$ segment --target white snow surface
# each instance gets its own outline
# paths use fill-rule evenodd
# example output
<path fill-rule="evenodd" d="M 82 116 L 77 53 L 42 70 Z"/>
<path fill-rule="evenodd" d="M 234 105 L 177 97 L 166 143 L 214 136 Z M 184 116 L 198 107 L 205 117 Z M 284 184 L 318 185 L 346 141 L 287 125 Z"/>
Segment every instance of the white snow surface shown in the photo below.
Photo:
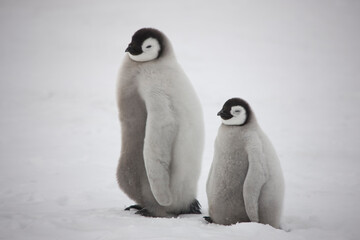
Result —
<path fill-rule="evenodd" d="M 8 240 L 37 239 L 247 239 L 355 239 L 359 239 L 360 201 L 360 130 L 360 2 L 353 0 L 278 0 L 264 1 L 226 0 L 219 1 L 193 0 L 172 1 L 76 0 L 16 0 L 0 0 L 0 239 Z M 191 80 L 202 102 L 206 123 L 206 141 L 201 176 L 198 186 L 198 198 L 203 208 L 203 215 L 183 215 L 177 218 L 146 218 L 122 209 L 134 203 L 117 187 L 115 175 L 120 149 L 120 128 L 117 115 L 115 88 L 118 70 L 133 32 L 143 27 L 155 27 L 167 34 L 173 44 L 178 60 Z M 281 161 L 286 183 L 286 191 L 282 230 L 255 223 L 241 223 L 231 226 L 208 224 L 202 219 L 208 212 L 205 184 L 212 159 L 214 139 L 221 121 L 216 115 L 225 101 L 232 97 L 241 97 L 248 101 L 254 109 L 260 125 L 274 144 Z"/>

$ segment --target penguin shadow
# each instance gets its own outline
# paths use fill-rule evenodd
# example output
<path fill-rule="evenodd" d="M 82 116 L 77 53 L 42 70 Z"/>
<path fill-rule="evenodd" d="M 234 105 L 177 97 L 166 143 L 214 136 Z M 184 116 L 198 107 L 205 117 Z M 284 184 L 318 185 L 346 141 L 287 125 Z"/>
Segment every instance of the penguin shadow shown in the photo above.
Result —
<path fill-rule="evenodd" d="M 237 224 L 241 224 L 242 222 L 238 222 L 239 223 L 229 225 L 225 225 L 214 223 L 210 216 L 203 216 L 203 218 L 202 222 L 205 224 L 212 224 L 226 227 L 227 226 L 232 226 Z M 286 223 L 281 223 L 280 226 L 281 227 L 277 230 L 281 230 L 285 232 L 291 232 L 292 230 L 291 226 Z M 243 222 L 244 223 L 252 223 L 250 222 Z M 264 224 L 269 226 L 271 226 L 268 224 Z M 258 224 L 262 224 L 260 223 L 255 223 Z M 264 225 L 263 223 L 262 225 Z M 275 227 L 274 229 L 276 229 Z"/>
<path fill-rule="evenodd" d="M 299 230 L 303 230 L 308 229 L 321 227 L 321 225 L 318 220 L 319 219 L 315 216 L 309 216 L 305 218 L 303 217 L 290 216 L 286 216 L 281 224 L 280 228 L 285 231 L 288 232 L 296 231 Z"/>
<path fill-rule="evenodd" d="M 243 223 L 239 222 L 235 224 L 227 225 L 220 224 L 212 222 L 214 221 L 212 219 L 205 210 L 204 213 L 200 212 L 194 213 L 187 213 L 181 214 L 177 216 L 172 217 L 172 219 L 191 219 L 194 221 L 198 221 L 205 225 L 212 226 L 216 226 L 229 227 Z M 305 229 L 313 227 L 309 223 L 309 221 L 305 219 L 301 219 L 294 217 L 288 217 L 280 224 L 280 228 L 276 230 L 281 230 L 288 233 L 294 230 Z M 131 205 L 123 209 L 123 211 L 130 212 L 135 212 L 136 215 L 140 215 L 149 218 L 164 218 L 162 217 L 154 217 L 150 215 L 152 214 L 148 214 L 147 210 L 143 208 L 139 205 L 135 204 L 136 205 Z M 255 223 L 254 224 L 266 225 L 271 226 L 267 224 Z M 245 223 L 252 223 L 250 222 L 242 222 Z"/>

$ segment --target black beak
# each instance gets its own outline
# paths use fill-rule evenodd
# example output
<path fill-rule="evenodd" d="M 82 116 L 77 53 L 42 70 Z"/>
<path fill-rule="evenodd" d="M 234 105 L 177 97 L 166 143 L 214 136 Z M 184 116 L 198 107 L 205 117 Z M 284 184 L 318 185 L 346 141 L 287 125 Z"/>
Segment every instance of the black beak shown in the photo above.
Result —
<path fill-rule="evenodd" d="M 138 55 L 142 53 L 142 49 L 138 47 L 137 47 L 131 43 L 130 43 L 126 49 L 125 52 L 128 52 L 133 55 Z"/>
<path fill-rule="evenodd" d="M 131 52 L 132 50 L 132 44 L 130 43 L 126 49 L 125 52 Z"/>
<path fill-rule="evenodd" d="M 233 117 L 231 114 L 226 112 L 226 110 L 222 109 L 221 111 L 217 113 L 217 116 L 219 116 L 223 119 L 227 120 Z"/>

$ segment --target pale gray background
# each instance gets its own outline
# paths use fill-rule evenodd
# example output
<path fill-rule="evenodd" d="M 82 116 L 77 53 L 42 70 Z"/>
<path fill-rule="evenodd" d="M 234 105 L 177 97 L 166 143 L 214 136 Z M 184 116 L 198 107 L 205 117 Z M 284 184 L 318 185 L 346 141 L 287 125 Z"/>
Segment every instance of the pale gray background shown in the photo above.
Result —
<path fill-rule="evenodd" d="M 358 205 L 360 198 L 359 158 L 360 88 L 360 1 L 338 0 L 208 1 L 145 1 L 25 0 L 0 0 L 0 239 L 234 239 L 359 239 L 360 213 Z M 121 210 L 133 202 L 117 188 L 115 174 L 120 148 L 120 135 L 115 98 L 115 88 L 117 72 L 133 33 L 140 27 L 158 27 L 171 39 L 179 61 L 195 87 L 203 104 L 206 128 L 206 145 L 198 194 L 205 215 L 207 211 L 205 184 L 213 153 L 213 144 L 220 121 L 216 114 L 226 100 L 232 97 L 241 97 L 249 101 L 258 117 L 259 123 L 272 141 L 280 157 L 287 185 L 283 223 L 288 232 L 273 229 L 268 226 L 251 223 L 226 227 L 206 224 L 200 216 L 182 216 L 177 219 L 148 219 Z"/>

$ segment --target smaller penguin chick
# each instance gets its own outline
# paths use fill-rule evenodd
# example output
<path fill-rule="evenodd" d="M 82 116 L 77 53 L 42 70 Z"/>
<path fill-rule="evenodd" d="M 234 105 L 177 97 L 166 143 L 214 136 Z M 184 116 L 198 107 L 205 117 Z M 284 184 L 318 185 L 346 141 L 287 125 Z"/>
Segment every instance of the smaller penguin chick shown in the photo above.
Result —
<path fill-rule="evenodd" d="M 270 225 L 279 229 L 282 211 L 284 192 L 284 182 L 280 163 L 276 153 L 271 143 L 256 121 L 255 115 L 247 102 L 239 98 L 232 98 L 225 102 L 222 109 L 217 115 L 221 117 L 222 123 L 219 128 L 214 147 L 214 156 L 207 182 L 206 190 L 208 199 L 209 213 L 210 217 L 204 217 L 207 221 L 219 224 L 228 225 L 234 224 L 240 222 L 257 222 Z"/>

